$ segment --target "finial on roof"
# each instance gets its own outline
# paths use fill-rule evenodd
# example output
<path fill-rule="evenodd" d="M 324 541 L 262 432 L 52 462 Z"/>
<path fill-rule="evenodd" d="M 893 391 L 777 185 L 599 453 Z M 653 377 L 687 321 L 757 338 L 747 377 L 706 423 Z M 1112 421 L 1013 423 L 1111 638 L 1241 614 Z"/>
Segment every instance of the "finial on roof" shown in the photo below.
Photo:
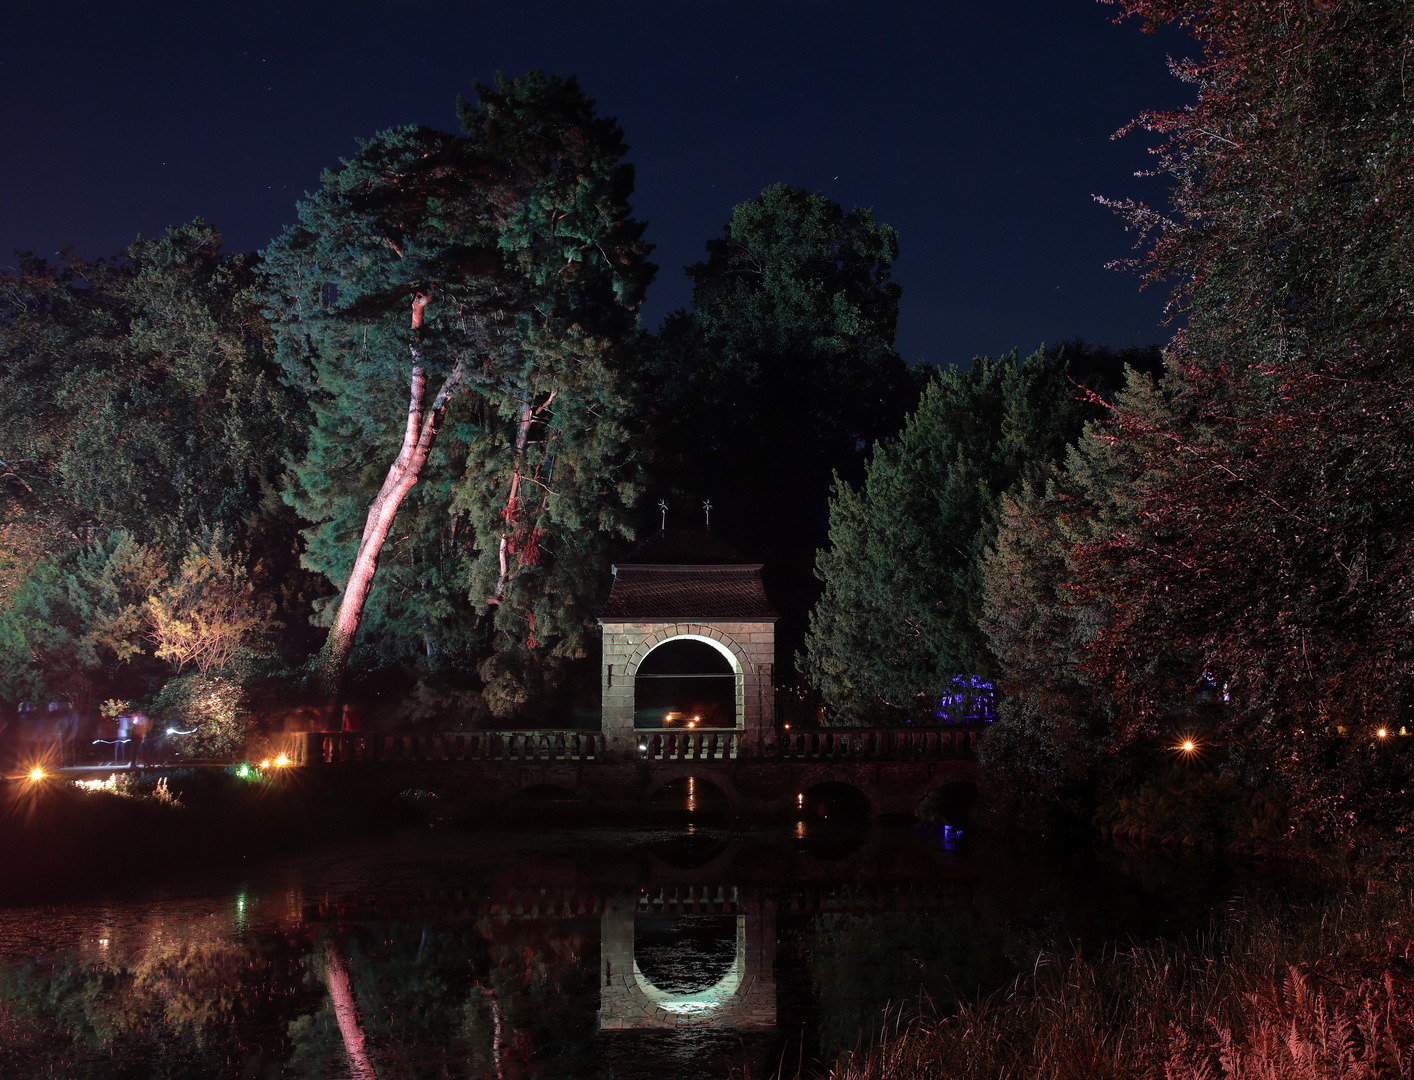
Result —
<path fill-rule="evenodd" d="M 661 512 L 662 516 L 661 520 L 660 531 L 666 531 L 666 513 L 668 506 L 665 499 L 660 499 L 658 506 Z"/>
<path fill-rule="evenodd" d="M 710 531 L 710 513 L 712 506 L 710 500 L 705 500 L 703 503 L 703 508 L 706 515 L 706 527 L 707 531 Z"/>

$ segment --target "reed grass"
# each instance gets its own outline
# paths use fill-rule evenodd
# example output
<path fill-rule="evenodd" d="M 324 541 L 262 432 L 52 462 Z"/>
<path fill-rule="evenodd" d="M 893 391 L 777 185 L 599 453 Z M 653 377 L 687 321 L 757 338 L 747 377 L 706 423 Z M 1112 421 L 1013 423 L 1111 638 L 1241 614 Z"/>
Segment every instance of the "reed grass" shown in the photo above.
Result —
<path fill-rule="evenodd" d="M 1206 933 L 1184 941 L 1108 949 L 1094 956 L 1077 951 L 1043 953 L 1031 971 L 991 998 L 942 1014 L 932 1009 L 894 1014 L 882 1040 L 842 1058 L 829 1074 L 830 1080 L 1065 1080 L 1379 1080 L 1414 1076 L 1414 899 L 1407 887 L 1389 886 L 1371 894 L 1298 909 L 1232 909 Z"/>

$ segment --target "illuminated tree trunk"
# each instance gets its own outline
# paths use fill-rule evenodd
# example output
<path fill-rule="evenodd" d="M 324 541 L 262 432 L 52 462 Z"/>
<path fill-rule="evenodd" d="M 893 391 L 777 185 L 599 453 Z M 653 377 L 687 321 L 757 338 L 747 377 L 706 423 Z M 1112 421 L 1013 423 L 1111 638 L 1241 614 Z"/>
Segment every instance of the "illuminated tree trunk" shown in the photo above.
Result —
<path fill-rule="evenodd" d="M 366 1049 L 366 1041 L 346 966 L 340 953 L 332 946 L 324 953 L 324 973 L 348 1060 L 352 1080 L 377 1080 L 377 1075 Z"/>
<path fill-rule="evenodd" d="M 413 334 L 410 348 L 413 360 L 408 415 L 402 447 L 369 511 L 360 545 L 327 642 L 319 672 L 320 690 L 332 705 L 339 692 L 352 646 L 374 579 L 382 549 L 402 501 L 417 482 L 431 450 L 450 396 L 461 376 L 461 362 L 456 365 L 427 411 L 423 407 L 427 379 L 421 364 L 420 328 L 428 297 L 418 293 L 413 302 L 411 323 Z"/>
<path fill-rule="evenodd" d="M 521 513 L 521 489 L 523 477 L 523 463 L 530 429 L 533 423 L 541 421 L 559 391 L 552 391 L 548 397 L 538 408 L 532 409 L 529 400 L 523 401 L 522 412 L 517 431 L 515 461 L 506 505 L 502 513 L 502 519 L 508 531 L 501 533 L 499 540 L 499 572 L 497 586 L 494 597 L 488 599 L 489 604 L 498 605 L 503 597 L 509 580 L 509 568 L 508 553 L 519 529 L 523 528 Z"/>

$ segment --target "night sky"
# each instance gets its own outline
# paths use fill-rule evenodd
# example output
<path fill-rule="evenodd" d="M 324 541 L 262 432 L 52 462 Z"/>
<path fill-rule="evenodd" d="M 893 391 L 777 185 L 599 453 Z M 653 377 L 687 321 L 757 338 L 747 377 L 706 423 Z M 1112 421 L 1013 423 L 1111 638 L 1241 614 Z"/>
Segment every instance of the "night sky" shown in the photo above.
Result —
<path fill-rule="evenodd" d="M 1022 0 L 1009 4 L 659 0 L 649 3 L 192 4 L 8 4 L 0 31 L 0 74 L 7 102 L 0 125 L 0 265 L 17 247 L 50 255 L 67 246 L 86 257 L 115 253 L 135 238 L 200 215 L 219 227 L 233 250 L 258 250 L 294 217 L 294 201 L 362 137 L 394 124 L 419 123 L 455 130 L 454 98 L 497 71 L 576 74 L 599 108 L 622 123 L 637 171 L 636 216 L 647 220 L 660 271 L 644 315 L 650 327 L 691 296 L 682 267 L 702 257 L 706 239 L 719 234 L 732 206 L 780 180 L 815 189 L 848 206 L 865 205 L 900 232 L 902 254 L 894 273 L 904 290 L 897 344 L 905 360 L 950 363 L 1075 336 L 1118 347 L 1164 341 L 1161 293 L 1103 265 L 1128 253 L 1132 239 L 1091 194 L 1163 199 L 1162 183 L 1131 175 L 1153 163 L 1142 134 L 1112 143 L 1109 135 L 1144 108 L 1179 106 L 1192 92 L 1167 74 L 1165 54 L 1191 55 L 1197 47 L 1176 32 L 1147 38 L 1134 20 L 1114 26 L 1115 8 L 1084 0 Z"/>

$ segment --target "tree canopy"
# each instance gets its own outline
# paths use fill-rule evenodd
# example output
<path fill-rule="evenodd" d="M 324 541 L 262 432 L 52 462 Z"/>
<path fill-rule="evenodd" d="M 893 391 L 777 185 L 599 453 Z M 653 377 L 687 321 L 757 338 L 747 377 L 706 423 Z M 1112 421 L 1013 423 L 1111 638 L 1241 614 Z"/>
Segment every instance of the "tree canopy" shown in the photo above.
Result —
<path fill-rule="evenodd" d="M 1166 136 L 1159 163 L 1174 185 L 1167 215 L 1130 201 L 1113 203 L 1143 238 L 1134 264 L 1152 282 L 1173 282 L 1172 311 L 1186 320 L 1166 350 L 1167 368 L 1158 387 L 1130 386 L 1107 423 L 1090 428 L 1066 475 L 1016 501 L 989 565 L 996 651 L 1013 663 L 1013 684 L 1092 695 L 1096 716 L 1114 715 L 1109 740 L 1136 748 L 1194 721 L 1195 688 L 1219 687 L 1223 707 L 1201 714 L 1208 740 L 1222 746 L 1242 782 L 1279 784 L 1296 817 L 1342 832 L 1387 811 L 1361 794 L 1375 784 L 1404 784 L 1371 749 L 1378 727 L 1398 730 L 1410 701 L 1411 519 L 1411 437 L 1410 207 L 1411 109 L 1402 73 L 1414 18 L 1407 6 L 1352 0 L 1316 6 L 1285 1 L 1217 7 L 1188 0 L 1121 0 L 1122 14 L 1186 25 L 1203 45 L 1203 56 L 1174 70 L 1198 88 L 1198 103 L 1178 112 L 1145 114 L 1136 123 Z M 1006 613 L 1029 594 L 1052 599 L 1073 677 L 1031 677 L 1050 618 L 1022 627 Z M 1024 553 L 1042 550 L 1028 576 Z"/>
<path fill-rule="evenodd" d="M 979 356 L 967 371 L 952 367 L 933 376 L 897 438 L 876 444 L 859 488 L 839 479 L 830 506 L 830 546 L 817 554 L 817 575 L 824 584 L 824 594 L 812 613 L 802 665 L 831 705 L 851 712 L 878 704 L 908 711 L 932 706 L 958 675 L 989 675 L 994 663 L 978 622 L 982 596 L 982 556 L 996 534 L 999 499 L 1027 482 L 1037 483 L 1077 436 L 1086 413 L 1063 360 L 1054 364 L 1038 353 L 1020 362 L 1014 354 L 997 360 Z"/>
<path fill-rule="evenodd" d="M 773 573 L 772 593 L 787 614 L 784 634 L 815 598 L 808 554 L 824 541 L 827 527 L 826 502 L 835 471 L 857 482 L 866 448 L 896 431 L 923 382 L 907 369 L 893 347 L 900 289 L 890 276 L 899 249 L 895 231 L 864 208 L 847 210 L 822 195 L 781 183 L 735 208 L 722 236 L 708 241 L 706 259 L 686 269 L 693 282 L 692 310 L 671 313 L 660 331 L 646 373 L 658 407 L 662 449 L 657 475 L 671 494 L 673 520 L 697 523 L 704 499 L 713 502 L 712 525 L 766 562 Z"/>
<path fill-rule="evenodd" d="M 221 233 L 199 220 L 154 240 L 138 239 L 118 258 L 88 262 L 72 258 L 58 268 L 24 255 L 15 270 L 0 271 L 0 454 L 4 520 L 71 537 L 121 527 L 150 540 L 175 546 L 219 527 L 235 538 L 244 537 L 279 475 L 281 454 L 301 422 L 297 399 L 278 383 L 268 353 L 269 333 L 258 308 L 256 277 L 246 257 L 221 253 Z"/>
<path fill-rule="evenodd" d="M 631 393 L 621 354 L 652 269 L 626 202 L 633 183 L 620 131 L 611 120 L 598 119 L 576 83 L 535 74 L 478 88 L 480 109 L 461 103 L 465 137 L 416 127 L 385 131 L 324 178 L 322 188 L 299 205 L 300 222 L 267 250 L 271 310 L 286 376 L 310 396 L 315 417 L 305 453 L 295 462 L 289 499 L 308 521 L 308 563 L 343 588 L 374 519 L 367 511 L 385 472 L 414 433 L 403 429 L 410 383 L 425 435 L 425 470 L 412 473 L 396 510 L 398 524 L 365 609 L 376 631 L 365 648 L 365 664 L 420 656 L 424 668 L 480 668 L 498 713 L 524 703 L 529 682 L 583 651 L 608 539 L 626 527 L 625 508 L 635 495 L 634 447 L 624 420 Z"/>

